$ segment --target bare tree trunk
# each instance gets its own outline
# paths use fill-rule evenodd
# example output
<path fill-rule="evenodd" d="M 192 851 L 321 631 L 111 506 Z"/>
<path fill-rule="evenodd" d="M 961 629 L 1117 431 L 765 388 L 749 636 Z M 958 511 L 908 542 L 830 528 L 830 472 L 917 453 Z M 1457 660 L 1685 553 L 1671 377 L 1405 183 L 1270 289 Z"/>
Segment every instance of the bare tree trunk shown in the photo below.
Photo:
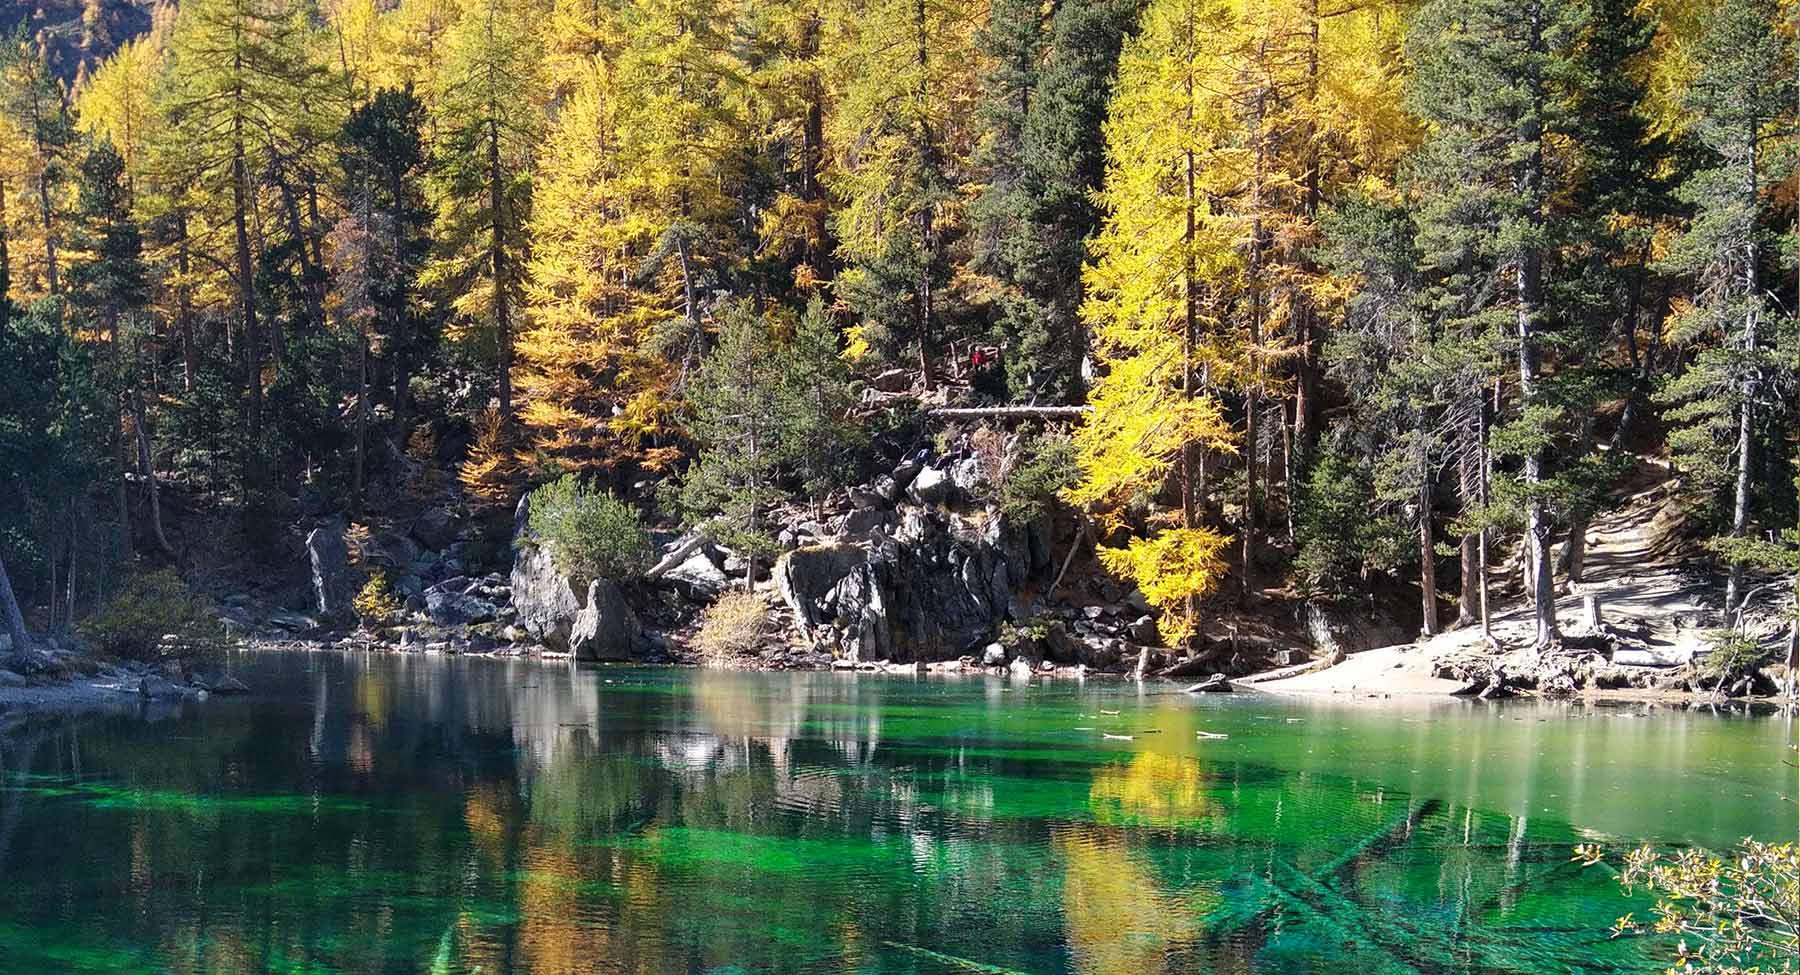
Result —
<path fill-rule="evenodd" d="M 176 554 L 165 533 L 160 504 L 160 490 L 154 473 L 153 460 L 146 424 L 145 412 L 141 391 L 134 385 L 130 390 L 139 468 L 147 486 L 150 522 L 155 540 L 160 550 L 173 559 Z"/>
<path fill-rule="evenodd" d="M 13 654 L 23 654 L 31 645 L 30 638 L 25 626 L 22 614 L 3 561 L 0 559 L 0 615 L 3 619 L 7 633 L 11 640 Z"/>
<path fill-rule="evenodd" d="M 1441 630 L 1437 604 L 1437 595 L 1433 525 L 1432 489 L 1429 466 L 1422 448 L 1420 462 L 1419 527 L 1420 557 L 1421 561 L 1422 634 L 1428 636 L 1436 635 Z"/>
<path fill-rule="evenodd" d="M 1534 644 L 1540 648 L 1558 639 L 1549 544 L 1550 525 L 1543 501 L 1534 494 L 1543 480 L 1543 460 L 1540 450 L 1528 450 L 1523 461 L 1526 490 L 1533 493 L 1526 503 L 1526 543 L 1530 558 L 1529 590 L 1535 603 L 1536 633 Z M 1515 255 L 1518 296 L 1516 315 L 1518 344 L 1517 357 L 1521 401 L 1528 410 L 1537 400 L 1538 367 L 1535 330 L 1542 299 L 1542 269 L 1536 234 L 1530 234 Z M 1536 110 L 1544 102 L 1541 77 L 1531 77 L 1534 105 L 1519 133 L 1520 141 L 1534 147 L 1524 167 L 1521 189 L 1529 225 L 1536 230 L 1543 222 L 1543 157 L 1540 116 Z M 1530 21 L 1533 52 L 1543 49 L 1543 0 L 1533 0 L 1523 13 Z"/>

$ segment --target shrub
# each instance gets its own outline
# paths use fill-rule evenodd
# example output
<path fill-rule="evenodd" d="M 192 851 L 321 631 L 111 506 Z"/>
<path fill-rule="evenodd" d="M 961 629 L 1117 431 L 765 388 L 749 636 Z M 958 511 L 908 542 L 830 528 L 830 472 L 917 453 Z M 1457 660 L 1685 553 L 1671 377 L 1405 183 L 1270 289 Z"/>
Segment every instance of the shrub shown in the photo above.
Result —
<path fill-rule="evenodd" d="M 1644 847 L 1627 854 L 1619 880 L 1628 893 L 1640 887 L 1658 896 L 1652 911 L 1655 919 L 1646 925 L 1628 914 L 1615 923 L 1614 934 L 1645 933 L 1677 937 L 1676 960 L 1666 971 L 1691 975 L 1727 975 L 1731 973 L 1800 971 L 1800 846 L 1791 843 L 1771 844 L 1745 839 L 1731 854 L 1720 854 L 1692 847 L 1669 855 Z M 1576 848 L 1575 859 L 1585 865 L 1599 863 L 1603 856 L 1597 845 Z"/>
<path fill-rule="evenodd" d="M 649 536 L 634 508 L 602 491 L 591 489 L 574 475 L 566 475 L 533 491 L 529 507 L 529 530 L 532 537 L 548 551 L 560 572 L 588 578 L 623 579 L 640 573 L 649 565 L 652 552 Z"/>
<path fill-rule="evenodd" d="M 130 660 L 152 660 L 162 654 L 164 635 L 175 635 L 182 646 L 190 646 L 206 635 L 206 601 L 191 591 L 182 579 L 172 570 L 162 569 L 133 576 L 80 625 L 80 634 L 104 653 Z"/>
<path fill-rule="evenodd" d="M 705 658 L 714 663 L 723 663 L 734 657 L 753 653 L 761 648 L 767 632 L 768 613 L 762 597 L 754 593 L 735 591 L 724 594 L 703 613 L 693 644 Z"/>
<path fill-rule="evenodd" d="M 377 626 L 385 624 L 396 618 L 402 610 L 402 605 L 392 592 L 387 572 L 378 570 L 373 572 L 353 600 L 353 608 L 357 616 L 368 625 Z"/>
<path fill-rule="evenodd" d="M 1078 483 L 1080 473 L 1073 441 L 1065 434 L 1047 433 L 1028 438 L 1020 447 L 1017 457 L 1000 483 L 999 506 L 1008 517 L 1027 522 L 1037 519 L 1059 494 Z"/>
<path fill-rule="evenodd" d="M 1700 670 L 1704 676 L 1721 683 L 1749 673 L 1764 659 L 1765 653 L 1756 640 L 1745 634 L 1729 629 L 1713 630 L 1706 635 L 1710 648 L 1701 665 Z"/>

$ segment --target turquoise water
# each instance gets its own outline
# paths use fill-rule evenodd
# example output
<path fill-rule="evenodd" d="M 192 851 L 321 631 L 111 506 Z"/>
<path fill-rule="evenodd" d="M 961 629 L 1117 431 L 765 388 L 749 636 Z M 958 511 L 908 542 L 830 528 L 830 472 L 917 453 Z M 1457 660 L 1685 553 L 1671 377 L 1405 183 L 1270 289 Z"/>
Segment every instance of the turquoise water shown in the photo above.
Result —
<path fill-rule="evenodd" d="M 649 973 L 1651 972 L 1667 946 L 1605 936 L 1612 918 L 1635 907 L 1606 872 L 1569 863 L 1575 842 L 1727 845 L 1743 835 L 1790 840 L 1797 833 L 1790 727 L 1783 719 L 1622 707 L 1444 702 L 1357 707 L 1244 695 L 1191 699 L 1170 687 L 1094 682 L 723 673 L 377 655 L 239 654 L 233 665 L 259 693 L 156 716 L 103 716 L 20 727 L 0 741 L 0 972 Z"/>

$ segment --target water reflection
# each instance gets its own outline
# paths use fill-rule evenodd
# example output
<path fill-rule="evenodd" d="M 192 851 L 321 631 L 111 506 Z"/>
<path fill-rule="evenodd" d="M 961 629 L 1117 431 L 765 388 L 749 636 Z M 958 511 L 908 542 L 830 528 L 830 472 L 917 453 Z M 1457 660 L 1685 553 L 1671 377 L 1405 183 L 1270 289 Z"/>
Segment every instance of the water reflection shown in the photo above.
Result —
<path fill-rule="evenodd" d="M 0 741 L 0 969 L 11 971 L 601 972 L 898 971 L 1142 972 L 1331 970 L 1525 972 L 1624 965 L 1641 947 L 1593 937 L 1624 905 L 1606 877 L 1569 868 L 1568 845 L 1585 836 L 1722 843 L 1745 832 L 1791 836 L 1779 723 L 1694 715 L 1631 716 L 1631 711 L 1440 706 L 1372 711 L 1261 700 L 1199 701 L 1122 686 L 578 668 L 529 662 L 319 654 L 244 658 L 239 667 L 264 694 L 248 702 L 211 702 L 153 726 L 129 715 L 29 726 Z"/>

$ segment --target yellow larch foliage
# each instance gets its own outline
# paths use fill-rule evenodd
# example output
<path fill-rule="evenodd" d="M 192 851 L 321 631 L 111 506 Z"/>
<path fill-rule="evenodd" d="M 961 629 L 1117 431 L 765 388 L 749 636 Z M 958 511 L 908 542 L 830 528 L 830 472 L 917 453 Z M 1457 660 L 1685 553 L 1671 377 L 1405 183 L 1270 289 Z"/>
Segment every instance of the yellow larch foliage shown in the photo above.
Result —
<path fill-rule="evenodd" d="M 1159 633 L 1168 646 L 1180 646 L 1193 636 L 1197 622 L 1187 609 L 1190 600 L 1214 591 L 1225 577 L 1226 565 L 1223 555 L 1232 538 L 1205 528 L 1168 528 L 1148 538 L 1132 538 L 1125 548 L 1100 547 L 1098 552 L 1102 566 L 1111 573 L 1133 580 L 1143 592 L 1146 600 L 1159 611 Z"/>
<path fill-rule="evenodd" d="M 542 151 L 531 230 L 534 247 L 530 268 L 528 327 L 519 337 L 514 379 L 523 401 L 520 415 L 536 450 L 571 470 L 601 464 L 637 450 L 664 432 L 671 410 L 666 363 L 649 349 L 650 333 L 671 311 L 643 299 L 633 281 L 632 234 L 626 222 L 608 67 L 598 56 L 588 59 L 588 73 L 570 93 Z"/>

